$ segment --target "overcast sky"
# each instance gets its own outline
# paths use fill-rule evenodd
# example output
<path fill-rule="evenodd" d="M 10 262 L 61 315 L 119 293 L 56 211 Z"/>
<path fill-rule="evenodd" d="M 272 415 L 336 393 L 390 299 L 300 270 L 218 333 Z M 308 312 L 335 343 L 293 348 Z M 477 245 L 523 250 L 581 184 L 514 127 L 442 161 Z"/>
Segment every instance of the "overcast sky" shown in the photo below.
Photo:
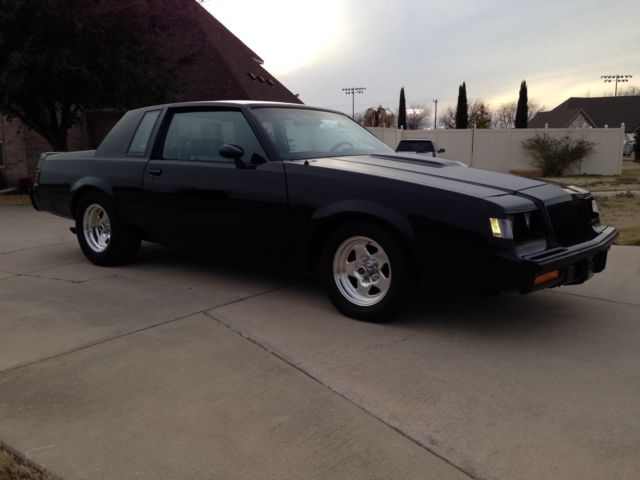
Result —
<path fill-rule="evenodd" d="M 496 0 L 447 0 L 439 2 L 416 0 L 205 0 L 204 6 L 265 61 L 263 66 L 308 104 L 351 112 L 351 99 L 340 90 L 344 87 L 367 87 L 366 93 L 356 96 L 356 112 L 380 104 L 396 109 L 400 87 L 405 87 L 407 102 L 433 106 L 432 99 L 440 99 L 439 109 L 456 102 L 458 86 L 465 80 L 469 99 L 481 99 L 493 106 L 517 99 L 520 80 L 527 80 L 530 97 L 551 109 L 570 96 L 601 96 L 614 88 L 600 79 L 603 74 L 630 74 L 634 77 L 628 85 L 640 86 L 640 0 L 548 0 L 523 2 Z"/>

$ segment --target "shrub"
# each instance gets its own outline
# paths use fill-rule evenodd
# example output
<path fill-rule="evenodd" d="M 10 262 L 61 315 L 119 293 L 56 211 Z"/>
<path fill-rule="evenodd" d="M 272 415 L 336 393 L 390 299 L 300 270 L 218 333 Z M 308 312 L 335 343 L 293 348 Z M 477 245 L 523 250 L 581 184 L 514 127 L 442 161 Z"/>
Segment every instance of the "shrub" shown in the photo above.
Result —
<path fill-rule="evenodd" d="M 572 139 L 567 136 L 558 139 L 550 137 L 546 132 L 542 135 L 536 134 L 536 136 L 528 139 L 522 143 L 524 149 L 533 159 L 531 164 L 541 170 L 543 176 L 561 176 L 569 167 L 578 166 L 583 159 L 591 155 L 594 151 L 595 143 L 587 141 L 583 139 Z"/>

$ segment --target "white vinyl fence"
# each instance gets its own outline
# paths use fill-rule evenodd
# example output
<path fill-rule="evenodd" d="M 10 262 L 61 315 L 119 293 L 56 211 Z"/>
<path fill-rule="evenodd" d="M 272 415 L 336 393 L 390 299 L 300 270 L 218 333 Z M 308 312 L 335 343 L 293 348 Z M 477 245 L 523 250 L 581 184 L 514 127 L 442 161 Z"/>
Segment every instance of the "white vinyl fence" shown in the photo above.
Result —
<path fill-rule="evenodd" d="M 468 129 L 462 130 L 450 129 L 428 130 L 400 130 L 393 128 L 368 127 L 376 137 L 395 150 L 401 139 L 429 139 L 433 141 L 437 149 L 443 148 L 447 151 L 439 156 L 447 159 L 460 161 L 472 167 L 506 173 L 510 172 L 517 173 L 535 172 L 536 168 L 531 165 L 531 160 L 522 147 L 523 140 L 546 133 L 555 138 L 566 136 L 576 139 L 583 139 L 595 143 L 595 150 L 593 154 L 582 161 L 580 166 L 566 174 L 621 175 L 624 137 L 624 128 L 544 129 Z"/>

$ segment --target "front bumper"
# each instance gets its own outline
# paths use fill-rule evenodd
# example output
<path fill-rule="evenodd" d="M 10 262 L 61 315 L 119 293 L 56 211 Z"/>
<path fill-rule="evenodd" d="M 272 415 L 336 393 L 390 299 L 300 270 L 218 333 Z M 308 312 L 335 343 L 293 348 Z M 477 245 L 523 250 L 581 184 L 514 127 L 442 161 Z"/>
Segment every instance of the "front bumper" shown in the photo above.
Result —
<path fill-rule="evenodd" d="M 561 285 L 580 284 L 587 280 L 595 273 L 601 272 L 606 266 L 608 250 L 618 235 L 618 231 L 613 227 L 605 227 L 596 237 L 588 241 L 567 247 L 557 247 L 540 253 L 519 257 L 517 260 L 513 258 L 502 258 L 510 266 L 506 267 L 511 271 L 511 277 L 517 285 L 517 289 L 522 293 L 526 293 L 545 288 Z M 553 271 L 558 271 L 558 276 L 550 280 L 537 284 L 535 282 L 536 277 Z"/>

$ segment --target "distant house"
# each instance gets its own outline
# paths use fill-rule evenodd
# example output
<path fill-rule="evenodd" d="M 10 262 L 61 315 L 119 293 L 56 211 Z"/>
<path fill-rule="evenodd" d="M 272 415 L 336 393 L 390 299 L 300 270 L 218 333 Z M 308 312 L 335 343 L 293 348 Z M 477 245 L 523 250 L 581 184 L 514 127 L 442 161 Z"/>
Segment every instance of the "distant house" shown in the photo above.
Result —
<path fill-rule="evenodd" d="M 181 48 L 186 49 L 195 42 L 202 45 L 191 61 L 181 66 L 178 77 L 182 86 L 173 101 L 243 99 L 302 103 L 297 97 L 262 67 L 263 60 L 195 1 L 179 14 L 188 21 L 176 21 L 173 28 L 183 30 L 177 35 L 187 39 L 183 45 L 169 44 L 166 49 L 179 53 Z M 10 121 L 0 115 L 0 173 L 10 185 L 15 185 L 19 179 L 33 176 L 39 153 L 52 149 L 41 136 L 25 127 L 16 119 Z M 78 126 L 69 131 L 68 145 L 70 150 L 95 149 L 124 112 L 107 109 L 85 112 Z"/>
<path fill-rule="evenodd" d="M 576 128 L 585 127 L 602 128 L 606 125 L 612 128 L 617 127 L 624 123 L 626 133 L 633 133 L 640 125 L 640 96 L 621 96 L 617 97 L 602 97 L 588 98 L 572 97 L 567 100 L 552 110 L 545 112 L 539 112 L 528 124 L 529 128 L 542 128 L 546 125 L 550 128 Z"/>

